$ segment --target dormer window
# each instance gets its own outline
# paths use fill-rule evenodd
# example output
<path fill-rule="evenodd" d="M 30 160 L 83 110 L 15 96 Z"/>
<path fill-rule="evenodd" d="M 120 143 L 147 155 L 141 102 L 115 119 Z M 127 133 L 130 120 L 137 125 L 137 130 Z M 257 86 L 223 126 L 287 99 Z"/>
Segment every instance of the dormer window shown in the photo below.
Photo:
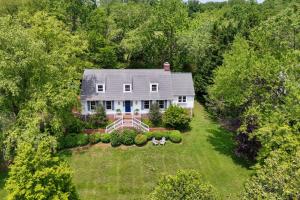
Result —
<path fill-rule="evenodd" d="M 96 92 L 99 93 L 104 93 L 105 91 L 105 84 L 96 84 Z"/>
<path fill-rule="evenodd" d="M 158 83 L 151 83 L 150 86 L 150 91 L 153 92 L 158 92 Z"/>
<path fill-rule="evenodd" d="M 132 85 L 130 84 L 123 84 L 123 92 L 132 92 Z"/>

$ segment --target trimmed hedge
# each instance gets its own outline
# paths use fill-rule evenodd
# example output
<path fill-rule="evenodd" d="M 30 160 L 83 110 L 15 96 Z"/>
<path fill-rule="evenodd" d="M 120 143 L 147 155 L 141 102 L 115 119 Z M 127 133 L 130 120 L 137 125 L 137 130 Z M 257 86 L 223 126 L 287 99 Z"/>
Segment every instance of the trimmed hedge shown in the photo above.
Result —
<path fill-rule="evenodd" d="M 59 145 L 61 149 L 64 148 L 70 148 L 74 147 L 87 145 L 89 142 L 89 136 L 86 134 L 78 134 L 73 133 L 69 134 L 59 140 L 60 144 Z"/>
<path fill-rule="evenodd" d="M 122 144 L 127 145 L 133 145 L 135 140 L 136 135 L 137 137 L 137 132 L 135 130 L 131 129 L 125 129 L 121 134 L 120 132 L 122 143 Z"/>
<path fill-rule="evenodd" d="M 122 137 L 120 133 L 116 131 L 115 131 L 111 133 L 110 138 L 111 146 L 116 147 L 121 145 L 122 143 Z"/>
<path fill-rule="evenodd" d="M 135 137 L 134 141 L 136 145 L 141 146 L 146 144 L 148 140 L 147 141 L 147 136 L 143 134 L 139 134 Z"/>
<path fill-rule="evenodd" d="M 179 106 L 175 105 L 171 105 L 165 112 L 163 116 L 163 122 L 166 127 L 174 128 L 178 130 L 184 130 L 188 129 L 190 125 L 191 119 L 188 112 L 183 108 Z"/>
<path fill-rule="evenodd" d="M 89 136 L 86 134 L 78 134 L 77 137 L 77 145 L 79 146 L 83 146 L 88 144 L 89 142 Z"/>
<path fill-rule="evenodd" d="M 159 139 L 159 140 L 163 138 L 161 137 L 166 137 L 164 138 L 169 139 L 169 131 L 157 131 L 153 132 L 148 132 L 144 134 L 146 135 L 148 140 L 150 140 L 154 137 L 155 139 Z"/>
<path fill-rule="evenodd" d="M 110 143 L 110 141 L 111 135 L 107 133 L 103 133 L 105 134 L 101 134 L 100 137 L 101 141 L 104 143 Z"/>
<path fill-rule="evenodd" d="M 101 141 L 101 137 L 100 139 L 101 136 L 100 133 L 96 133 L 94 134 L 90 134 L 89 137 L 89 143 L 91 144 L 95 144 Z"/>
<path fill-rule="evenodd" d="M 170 133 L 169 137 L 170 141 L 172 141 L 174 143 L 180 143 L 182 140 L 182 135 L 179 131 L 175 130 L 174 131 L 170 131 Z"/>

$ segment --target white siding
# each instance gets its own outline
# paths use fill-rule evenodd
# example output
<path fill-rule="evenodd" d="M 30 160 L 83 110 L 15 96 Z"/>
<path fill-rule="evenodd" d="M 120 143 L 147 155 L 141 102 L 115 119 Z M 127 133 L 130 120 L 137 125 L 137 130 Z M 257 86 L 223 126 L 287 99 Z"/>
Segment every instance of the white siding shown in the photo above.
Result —
<path fill-rule="evenodd" d="M 174 98 L 172 102 L 172 103 L 180 106 L 184 108 L 193 108 L 194 106 L 194 96 L 186 96 L 186 101 L 185 103 L 179 102 L 178 101 L 178 97 L 180 96 L 174 96 Z"/>

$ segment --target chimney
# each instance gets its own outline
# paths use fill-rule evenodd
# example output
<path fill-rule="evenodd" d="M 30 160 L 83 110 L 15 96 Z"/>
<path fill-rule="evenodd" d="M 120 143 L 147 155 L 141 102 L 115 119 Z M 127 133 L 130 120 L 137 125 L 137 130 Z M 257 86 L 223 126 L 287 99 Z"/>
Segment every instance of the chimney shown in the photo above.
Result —
<path fill-rule="evenodd" d="M 163 65 L 164 69 L 164 71 L 170 71 L 170 64 L 167 62 L 166 61 Z"/>

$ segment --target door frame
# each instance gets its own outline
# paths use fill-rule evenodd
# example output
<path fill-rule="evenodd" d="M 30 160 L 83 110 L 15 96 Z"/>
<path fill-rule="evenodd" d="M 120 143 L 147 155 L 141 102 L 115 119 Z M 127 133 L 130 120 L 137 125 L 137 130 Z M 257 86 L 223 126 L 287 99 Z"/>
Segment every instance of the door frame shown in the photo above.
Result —
<path fill-rule="evenodd" d="M 131 101 L 127 100 L 125 102 L 124 100 L 125 113 L 131 113 Z M 128 110 L 130 111 L 127 111 Z"/>

